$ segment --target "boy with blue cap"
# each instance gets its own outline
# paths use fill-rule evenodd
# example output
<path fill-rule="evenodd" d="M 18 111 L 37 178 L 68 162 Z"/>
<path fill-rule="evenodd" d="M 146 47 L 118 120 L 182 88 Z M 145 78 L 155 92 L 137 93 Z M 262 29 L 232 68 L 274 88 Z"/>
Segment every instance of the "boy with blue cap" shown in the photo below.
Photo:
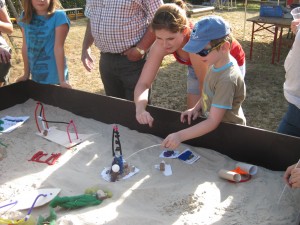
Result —
<path fill-rule="evenodd" d="M 200 114 L 208 119 L 193 126 L 169 135 L 167 137 L 162 144 L 165 148 L 176 149 L 181 142 L 204 135 L 216 129 L 221 122 L 227 122 L 237 124 L 246 125 L 246 120 L 242 110 L 241 105 L 245 98 L 246 93 L 244 81 L 235 60 L 230 55 L 230 47 L 232 38 L 230 32 L 230 26 L 221 16 L 206 16 L 196 23 L 188 43 L 184 46 L 183 50 L 192 54 L 196 54 L 198 59 L 209 64 L 210 68 L 205 78 L 201 99 L 198 102 L 194 107 L 182 113 L 181 120 L 183 123 L 187 119 L 189 125 L 192 119 L 196 119 Z"/>

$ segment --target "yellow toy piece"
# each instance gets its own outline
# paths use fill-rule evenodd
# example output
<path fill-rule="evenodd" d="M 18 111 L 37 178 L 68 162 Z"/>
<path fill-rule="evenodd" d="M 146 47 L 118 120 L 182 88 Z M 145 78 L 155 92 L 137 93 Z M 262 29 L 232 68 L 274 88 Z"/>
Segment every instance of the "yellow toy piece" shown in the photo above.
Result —
<path fill-rule="evenodd" d="M 32 216 L 30 216 L 27 221 L 25 221 L 25 217 L 21 219 L 8 219 L 0 218 L 0 225 L 4 224 L 7 225 L 16 225 L 14 224 L 23 225 L 35 225 L 36 223 L 36 219 Z"/>

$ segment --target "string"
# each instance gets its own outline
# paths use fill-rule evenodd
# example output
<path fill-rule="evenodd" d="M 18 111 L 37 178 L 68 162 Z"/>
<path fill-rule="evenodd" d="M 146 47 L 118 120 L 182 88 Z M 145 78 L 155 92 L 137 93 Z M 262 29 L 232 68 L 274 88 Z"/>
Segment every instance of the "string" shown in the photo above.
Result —
<path fill-rule="evenodd" d="M 281 194 L 277 203 L 277 206 L 280 202 L 284 192 L 287 187 L 287 185 L 286 183 Z M 294 168 L 294 169 L 297 168 L 298 165 L 300 161 L 300 158 L 297 163 Z"/>
<path fill-rule="evenodd" d="M 47 197 L 47 194 L 39 194 L 35 199 L 33 203 L 27 213 L 25 217 L 20 220 L 13 220 L 0 218 L 0 223 L 3 224 L 1 223 L 8 224 L 18 224 L 22 223 L 26 221 L 30 218 L 30 215 L 37 201 L 41 196 L 46 197 Z M 2 206 L 5 207 L 11 205 L 15 203 L 17 203 L 17 200 L 16 202 L 10 203 L 6 205 Z"/>
<path fill-rule="evenodd" d="M 154 145 L 141 149 L 136 152 L 135 152 L 127 157 L 125 160 L 126 160 L 136 154 L 140 152 L 154 147 L 161 146 L 161 144 L 157 144 L 155 145 Z"/>
<path fill-rule="evenodd" d="M 43 115 L 42 115 L 44 108 L 42 103 L 38 102 L 39 103 L 36 103 L 41 105 L 40 113 L 39 114 L 39 119 L 40 117 L 41 121 L 51 123 L 57 123 L 66 124 L 70 124 L 68 122 L 58 121 L 51 121 L 44 119 L 43 120 Z"/>

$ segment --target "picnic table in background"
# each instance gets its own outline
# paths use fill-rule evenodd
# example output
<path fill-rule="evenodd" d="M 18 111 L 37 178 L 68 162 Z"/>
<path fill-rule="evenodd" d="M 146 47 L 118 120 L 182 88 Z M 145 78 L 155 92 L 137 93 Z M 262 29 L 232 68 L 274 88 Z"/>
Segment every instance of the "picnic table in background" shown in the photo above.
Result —
<path fill-rule="evenodd" d="M 66 8 L 68 9 L 63 9 L 63 12 L 64 10 L 70 19 L 76 18 L 75 19 L 76 21 L 79 16 L 84 16 L 83 9 L 84 8 Z"/>
<path fill-rule="evenodd" d="M 285 28 L 289 29 L 291 24 L 292 19 L 288 18 L 267 17 L 266 17 L 254 16 L 256 17 L 248 18 L 247 21 L 253 22 L 252 27 L 252 31 L 250 49 L 250 60 L 252 60 L 252 54 L 253 46 L 254 34 L 260 31 L 265 30 L 269 31 L 270 33 L 274 34 L 273 40 L 272 55 L 272 64 L 274 64 L 275 60 L 276 52 L 277 52 L 277 62 L 279 62 L 282 42 L 282 36 L 283 28 Z M 276 50 L 277 48 L 277 39 L 279 39 L 279 40 L 278 52 Z M 278 30 L 280 31 L 279 34 L 279 38 L 278 37 Z M 255 25 L 257 25 L 257 28 L 255 28 Z"/>

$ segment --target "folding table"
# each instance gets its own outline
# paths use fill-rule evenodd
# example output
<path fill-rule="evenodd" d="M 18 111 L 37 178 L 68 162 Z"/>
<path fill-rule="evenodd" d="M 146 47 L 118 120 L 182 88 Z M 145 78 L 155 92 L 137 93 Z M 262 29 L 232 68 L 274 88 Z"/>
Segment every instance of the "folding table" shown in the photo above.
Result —
<path fill-rule="evenodd" d="M 256 33 L 260 31 L 266 30 L 273 34 L 274 34 L 273 40 L 272 55 L 272 64 L 274 64 L 275 60 L 276 53 L 277 47 L 277 39 L 279 39 L 279 42 L 277 56 L 277 62 L 279 62 L 281 49 L 283 28 L 290 28 L 291 23 L 292 19 L 288 18 L 269 17 L 265 17 L 255 16 L 257 17 L 248 18 L 247 21 L 253 22 L 252 27 L 252 32 L 250 50 L 250 60 L 252 60 L 253 42 L 255 32 Z M 279 38 L 278 37 L 278 29 L 280 29 Z M 255 27 L 256 24 L 259 27 Z"/>

